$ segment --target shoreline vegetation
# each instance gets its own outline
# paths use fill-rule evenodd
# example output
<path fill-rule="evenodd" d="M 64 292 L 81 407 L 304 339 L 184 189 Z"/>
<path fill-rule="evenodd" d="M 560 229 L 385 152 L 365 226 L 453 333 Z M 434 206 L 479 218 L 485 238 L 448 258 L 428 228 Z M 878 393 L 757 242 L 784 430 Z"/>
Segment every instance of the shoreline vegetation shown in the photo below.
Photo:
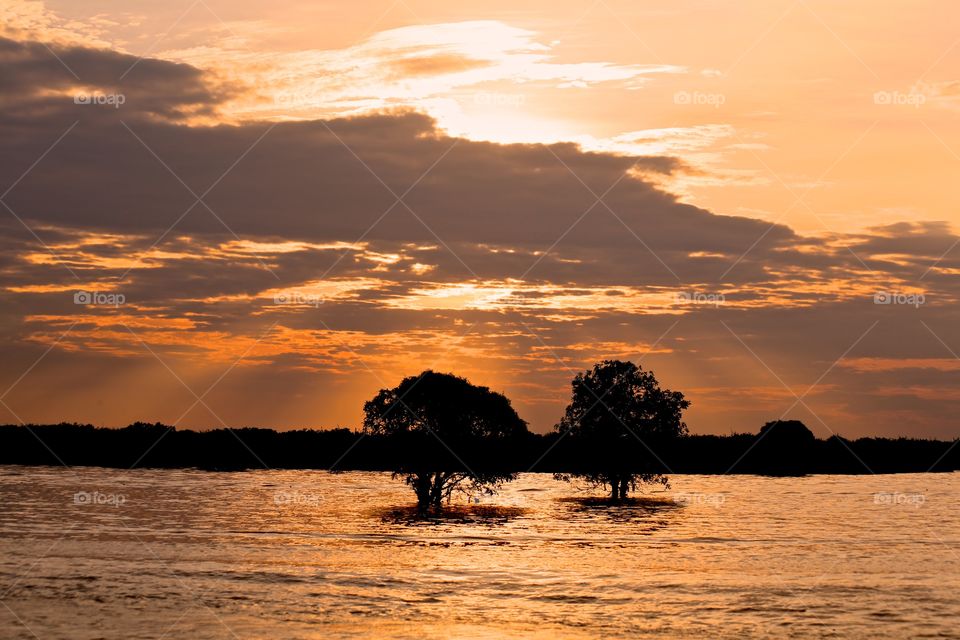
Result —
<path fill-rule="evenodd" d="M 97 427 L 89 424 L 62 423 L 54 425 L 0 425 L 0 464 L 66 466 L 95 466 L 113 468 L 190 468 L 226 471 L 268 469 L 297 469 L 394 471 L 402 461 L 421 457 L 449 457 L 441 466 L 467 465 L 474 469 L 567 474 L 589 465 L 593 452 L 578 439 L 555 432 L 544 434 L 526 432 L 505 446 L 482 448 L 482 442 L 448 443 L 453 451 L 470 457 L 459 460 L 436 439 L 368 434 L 344 428 L 279 431 L 253 427 L 197 431 L 158 424 L 136 423 L 124 428 Z M 826 439 L 782 440 L 771 435 L 737 433 L 726 436 L 690 434 L 665 442 L 646 441 L 655 456 L 634 437 L 623 446 L 636 451 L 658 472 L 666 474 L 739 474 L 776 475 L 950 472 L 960 470 L 960 447 L 957 442 L 927 439 L 867 437 L 851 440 L 836 436 Z"/>
<path fill-rule="evenodd" d="M 789 476 L 824 473 L 849 474 L 948 471 L 960 469 L 960 451 L 952 441 L 863 438 L 851 441 L 835 436 L 821 441 L 799 420 L 777 420 L 766 423 L 757 434 L 690 435 L 682 413 L 691 405 L 683 393 L 662 387 L 653 372 L 628 361 L 605 360 L 573 377 L 570 403 L 551 434 L 533 434 L 505 395 L 452 374 L 429 370 L 404 378 L 396 387 L 382 389 L 364 405 L 363 429 L 277 431 L 263 428 L 219 429 L 197 432 L 160 424 L 136 423 L 120 430 L 73 424 L 0 427 L 0 463 L 135 468 L 194 468 L 212 470 L 284 469 L 388 470 L 416 494 L 418 514 L 440 513 L 454 494 L 492 494 L 523 472 L 548 472 L 558 481 L 583 481 L 606 492 L 609 502 L 622 504 L 645 485 L 668 485 L 670 474 L 754 474 Z"/>

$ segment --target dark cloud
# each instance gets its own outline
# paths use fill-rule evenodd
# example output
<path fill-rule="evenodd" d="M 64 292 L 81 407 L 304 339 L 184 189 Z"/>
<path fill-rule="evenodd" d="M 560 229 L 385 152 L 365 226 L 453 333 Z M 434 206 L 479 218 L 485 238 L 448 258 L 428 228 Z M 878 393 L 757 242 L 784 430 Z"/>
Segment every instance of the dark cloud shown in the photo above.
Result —
<path fill-rule="evenodd" d="M 735 258 L 762 237 L 750 256 L 759 258 L 797 238 L 788 228 L 745 218 L 719 216 L 676 201 L 675 197 L 626 171 L 670 173 L 680 166 L 676 158 L 636 158 L 584 152 L 573 145 L 504 145 L 453 139 L 440 134 L 426 115 L 407 113 L 299 123 L 190 126 L 155 119 L 155 114 L 180 115 L 199 104 L 214 109 L 221 97 L 198 69 L 156 60 L 140 60 L 118 89 L 130 94 L 120 108 L 74 104 L 69 96 L 50 96 L 42 90 L 72 87 L 75 81 L 42 44 L 3 42 L 18 81 L 4 89 L 12 101 L 42 102 L 48 107 L 33 114 L 29 134 L 24 132 L 22 113 L 3 114 L 0 130 L 12 132 L 0 168 L 0 177 L 11 185 L 25 169 L 24 159 L 38 156 L 74 121 L 80 122 L 6 199 L 28 223 L 157 236 L 193 208 L 176 226 L 178 233 L 222 235 L 229 230 L 244 238 L 295 238 L 316 241 L 353 241 L 364 235 L 369 241 L 445 244 L 465 266 L 488 277 L 518 276 L 562 236 L 554 254 L 537 267 L 538 276 L 550 278 L 548 268 L 565 271 L 556 254 L 580 261 L 568 277 L 590 278 L 592 264 L 603 257 L 603 270 L 625 283 L 655 278 L 667 282 L 705 263 L 686 259 L 690 252 L 712 252 Z M 113 52 L 72 48 L 57 53 L 86 83 L 106 89 L 138 60 Z M 504 254 L 490 259 L 489 246 L 513 249 L 530 261 Z M 521 271 L 493 273 L 496 262 L 510 262 Z M 203 204 L 193 202 L 209 188 Z M 595 197 L 609 190 L 600 205 Z M 401 204 L 395 200 L 410 189 Z"/>
<path fill-rule="evenodd" d="M 189 65 L 138 57 L 109 50 L 33 42 L 20 42 L 0 37 L 0 64 L 5 69 L 0 78 L 0 104 L 3 108 L 5 123 L 31 122 L 41 127 L 45 118 L 55 122 L 68 115 L 87 116 L 96 113 L 90 106 L 73 104 L 75 96 L 88 96 L 95 92 L 123 95 L 125 110 L 170 119 L 215 114 L 220 103 L 237 89 L 216 79 Z"/>

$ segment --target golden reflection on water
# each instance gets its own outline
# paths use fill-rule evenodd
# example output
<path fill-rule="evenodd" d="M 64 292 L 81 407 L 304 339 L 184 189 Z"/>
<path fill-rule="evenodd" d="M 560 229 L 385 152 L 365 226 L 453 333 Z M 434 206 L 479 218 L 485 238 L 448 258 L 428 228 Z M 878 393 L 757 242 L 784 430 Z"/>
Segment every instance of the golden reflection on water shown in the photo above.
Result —
<path fill-rule="evenodd" d="M 0 629 L 10 638 L 188 637 L 193 638 L 349 638 L 808 637 L 884 637 L 949 636 L 960 613 L 960 518 L 957 504 L 960 474 L 787 478 L 675 476 L 669 491 L 651 493 L 617 506 L 545 474 L 525 474 L 496 496 L 458 502 L 440 517 L 417 518 L 409 490 L 387 474 L 278 471 L 225 473 L 0 467 L 0 594 Z"/>

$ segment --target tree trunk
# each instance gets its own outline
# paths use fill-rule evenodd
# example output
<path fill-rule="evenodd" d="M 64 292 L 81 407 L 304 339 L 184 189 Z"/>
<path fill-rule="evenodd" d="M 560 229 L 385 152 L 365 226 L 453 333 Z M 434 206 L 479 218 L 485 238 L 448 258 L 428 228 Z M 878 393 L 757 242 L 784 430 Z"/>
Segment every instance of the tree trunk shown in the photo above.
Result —
<path fill-rule="evenodd" d="M 609 480 L 609 483 L 611 487 L 611 492 L 610 499 L 614 502 L 618 500 L 618 480 L 616 476 L 612 475 Z"/>
<path fill-rule="evenodd" d="M 438 472 L 434 478 L 431 497 L 433 506 L 436 512 L 439 512 L 442 508 L 443 491 L 445 479 L 442 472 Z"/>
<path fill-rule="evenodd" d="M 628 499 L 627 498 L 629 486 L 629 480 L 625 477 L 621 477 L 619 484 L 619 499 L 622 500 Z"/>
<path fill-rule="evenodd" d="M 417 475 L 415 486 L 415 490 L 418 502 L 418 512 L 422 514 L 427 512 L 431 503 L 431 474 L 427 473 L 422 473 Z"/>

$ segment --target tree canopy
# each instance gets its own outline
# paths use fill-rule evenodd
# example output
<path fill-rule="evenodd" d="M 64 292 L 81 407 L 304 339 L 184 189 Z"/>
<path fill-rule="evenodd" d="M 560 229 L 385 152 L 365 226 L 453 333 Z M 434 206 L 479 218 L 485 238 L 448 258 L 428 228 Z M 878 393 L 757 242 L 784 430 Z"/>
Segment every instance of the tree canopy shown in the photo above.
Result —
<path fill-rule="evenodd" d="M 404 451 L 404 461 L 394 469 L 394 477 L 401 477 L 416 493 L 420 510 L 440 509 L 443 501 L 457 491 L 493 492 L 500 484 L 515 478 L 515 472 L 496 462 L 505 458 L 496 451 L 512 445 L 528 433 L 526 422 L 519 417 L 505 396 L 486 387 L 473 385 L 462 377 L 426 370 L 419 375 L 405 378 L 396 387 L 382 390 L 364 405 L 364 431 L 369 434 L 392 437 Z"/>
<path fill-rule="evenodd" d="M 687 426 L 682 420 L 682 413 L 690 404 L 681 393 L 661 388 L 654 374 L 631 362 L 608 360 L 598 363 L 590 370 L 577 374 L 572 383 L 572 397 L 563 417 L 555 427 L 556 431 L 582 443 L 584 455 L 580 468 L 568 474 L 559 474 L 561 478 L 580 477 L 598 486 L 608 486 L 612 500 L 626 498 L 629 490 L 635 490 L 639 482 L 658 482 L 666 484 L 665 467 L 656 452 L 657 445 L 687 434 Z"/>

